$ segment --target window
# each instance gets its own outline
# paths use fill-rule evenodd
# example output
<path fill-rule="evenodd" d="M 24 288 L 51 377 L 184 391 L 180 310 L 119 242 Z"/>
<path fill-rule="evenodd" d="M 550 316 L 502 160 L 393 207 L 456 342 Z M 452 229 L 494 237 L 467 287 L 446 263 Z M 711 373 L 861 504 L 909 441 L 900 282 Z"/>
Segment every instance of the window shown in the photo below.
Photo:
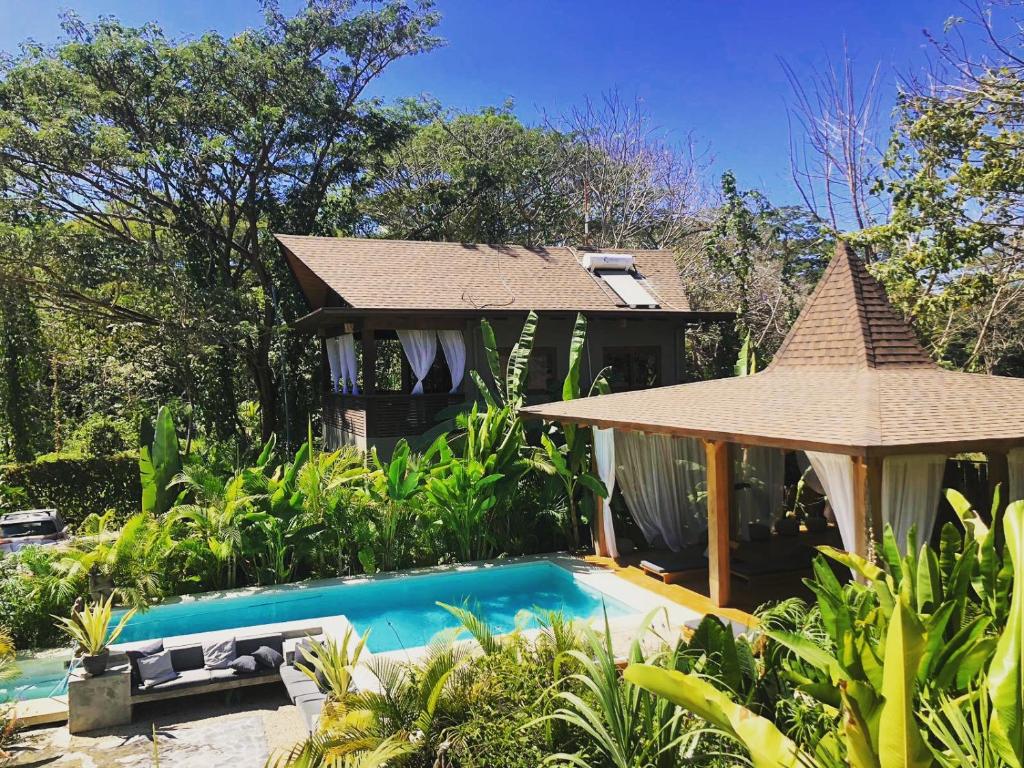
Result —
<path fill-rule="evenodd" d="M 608 369 L 606 374 L 613 392 L 647 389 L 661 385 L 661 348 L 656 346 L 648 347 L 625 347 L 605 348 L 603 352 L 603 366 Z"/>
<path fill-rule="evenodd" d="M 557 373 L 555 347 L 535 347 L 531 352 L 527 382 L 527 394 L 551 394 L 555 392 Z M 499 349 L 499 357 L 502 372 L 506 372 L 511 352 L 510 348 Z"/>

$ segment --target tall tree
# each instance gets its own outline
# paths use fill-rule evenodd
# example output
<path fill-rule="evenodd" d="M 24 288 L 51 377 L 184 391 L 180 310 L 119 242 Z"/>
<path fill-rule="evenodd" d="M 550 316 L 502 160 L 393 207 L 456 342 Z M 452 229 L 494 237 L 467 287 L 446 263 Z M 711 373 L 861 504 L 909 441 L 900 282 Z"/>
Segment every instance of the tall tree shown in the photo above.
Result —
<path fill-rule="evenodd" d="M 27 461 L 47 449 L 50 441 L 46 427 L 48 423 L 49 383 L 46 353 L 39 319 L 29 293 L 24 283 L 0 279 L 0 458 L 4 454 L 3 447 L 16 461 Z"/>
<path fill-rule="evenodd" d="M 405 126 L 396 113 L 363 96 L 368 85 L 395 60 L 438 45 L 431 31 L 438 21 L 428 2 L 359 3 L 354 0 L 311 0 L 299 14 L 288 18 L 268 1 L 264 26 L 227 38 L 213 32 L 195 40 L 172 42 L 155 24 L 133 29 L 109 18 L 90 25 L 71 15 L 63 21 L 67 40 L 53 51 L 31 46 L 0 70 L 0 163 L 8 174 L 9 201 L 83 224 L 145 257 L 196 302 L 185 331 L 195 331 L 195 345 L 215 345 L 227 373 L 240 361 L 261 407 L 264 438 L 278 426 L 280 378 L 273 363 L 281 322 L 299 308 L 269 232 L 311 233 L 321 228 L 325 202 L 333 189 L 360 186 L 368 169 L 405 134 Z M 158 301 L 150 313 L 165 333 L 182 333 L 180 320 Z"/>

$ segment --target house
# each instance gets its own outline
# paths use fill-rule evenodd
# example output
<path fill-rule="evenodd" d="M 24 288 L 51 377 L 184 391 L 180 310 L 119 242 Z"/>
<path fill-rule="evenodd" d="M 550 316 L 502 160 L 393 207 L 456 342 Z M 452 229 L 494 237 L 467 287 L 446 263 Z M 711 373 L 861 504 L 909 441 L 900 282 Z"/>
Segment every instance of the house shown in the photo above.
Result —
<path fill-rule="evenodd" d="M 637 390 L 685 381 L 684 333 L 690 324 L 731 320 L 732 314 L 692 311 L 672 252 L 624 249 L 613 253 L 590 249 L 277 235 L 284 256 L 310 308 L 293 326 L 319 336 L 323 346 L 323 417 L 325 438 L 329 446 L 351 445 L 389 452 L 398 439 L 419 436 L 436 425 L 442 412 L 476 394 L 467 372 L 488 370 L 479 323 L 485 318 L 492 324 L 500 352 L 505 359 L 518 338 L 527 313 L 532 309 L 540 315 L 527 386 L 532 403 L 558 398 L 566 370 L 572 326 L 578 312 L 589 318 L 582 378 L 586 386 L 605 367 L 614 391 Z"/>

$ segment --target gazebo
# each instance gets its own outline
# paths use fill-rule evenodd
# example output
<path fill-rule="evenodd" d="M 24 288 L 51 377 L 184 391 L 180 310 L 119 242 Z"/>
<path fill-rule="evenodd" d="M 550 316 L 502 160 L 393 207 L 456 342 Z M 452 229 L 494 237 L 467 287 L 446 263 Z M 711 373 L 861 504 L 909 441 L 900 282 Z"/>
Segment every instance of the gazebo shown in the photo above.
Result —
<path fill-rule="evenodd" d="M 534 406 L 524 410 L 525 416 L 594 427 L 595 464 L 609 489 L 624 466 L 614 458 L 625 436 L 637 433 L 698 445 L 705 482 L 710 597 L 717 606 L 730 604 L 730 534 L 735 446 L 805 452 L 828 497 L 846 549 L 865 556 L 886 523 L 892 525 L 900 542 L 913 525 L 925 540 L 934 527 L 946 458 L 966 452 L 983 452 L 988 457 L 990 485 L 1000 481 L 1014 498 L 1024 496 L 1024 379 L 950 371 L 937 366 L 919 344 L 911 328 L 889 302 L 884 290 L 846 244 L 841 245 L 771 364 L 758 374 Z M 606 505 L 600 504 L 597 525 L 597 553 L 616 557 L 615 537 Z"/>

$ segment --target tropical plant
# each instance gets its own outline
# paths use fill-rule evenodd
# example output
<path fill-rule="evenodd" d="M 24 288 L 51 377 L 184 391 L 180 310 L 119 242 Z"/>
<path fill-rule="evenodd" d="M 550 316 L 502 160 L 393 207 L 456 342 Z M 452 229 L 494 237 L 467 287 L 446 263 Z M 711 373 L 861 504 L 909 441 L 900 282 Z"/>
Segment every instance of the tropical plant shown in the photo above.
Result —
<path fill-rule="evenodd" d="M 325 688 L 335 703 L 341 705 L 346 704 L 352 691 L 353 672 L 365 647 L 369 633 L 364 634 L 354 647 L 350 647 L 354 638 L 354 630 L 350 625 L 345 631 L 340 641 L 331 636 L 327 636 L 321 641 L 312 637 L 304 648 L 303 655 L 305 661 L 297 661 L 295 666 L 317 684 Z"/>
<path fill-rule="evenodd" d="M 174 546 L 169 527 L 148 513 L 140 512 L 129 518 L 120 529 L 111 530 L 116 519 L 112 510 L 102 515 L 91 514 L 84 521 L 78 534 L 66 545 L 41 557 L 25 559 L 24 564 L 31 574 L 34 592 L 57 604 L 69 604 L 77 597 L 89 594 L 95 599 L 108 594 L 119 604 L 142 608 L 164 595 L 168 574 L 167 559 Z"/>
<path fill-rule="evenodd" d="M 172 525 L 183 524 L 187 536 L 179 544 L 179 548 L 189 556 L 189 561 L 205 565 L 204 585 L 219 588 L 232 588 L 236 586 L 240 558 L 243 553 L 244 532 L 247 526 L 265 518 L 266 513 L 260 511 L 255 504 L 264 495 L 252 492 L 255 474 L 248 470 L 240 470 L 225 482 L 203 465 L 189 464 L 174 479 L 174 483 L 182 486 L 193 498 L 193 502 L 177 505 L 167 514 L 167 524 Z"/>
<path fill-rule="evenodd" d="M 9 679 L 17 674 L 17 667 L 15 661 L 15 647 L 9 634 L 0 628 L 0 681 Z"/>
<path fill-rule="evenodd" d="M 461 561 L 484 559 L 493 555 L 496 546 L 489 522 L 489 515 L 497 501 L 494 486 L 503 478 L 502 474 L 494 472 L 495 456 L 491 455 L 484 461 L 455 459 L 448 464 L 442 473 L 429 479 L 426 488 L 427 503 L 423 513 L 429 523 L 439 534 L 451 553 Z"/>
<path fill-rule="evenodd" d="M 140 432 L 139 459 L 140 480 L 142 488 L 142 511 L 158 516 L 165 513 L 175 501 L 176 491 L 170 486 L 182 467 L 177 434 L 171 409 L 167 405 L 159 407 L 156 418 L 155 427 L 145 417 L 142 421 Z"/>
<path fill-rule="evenodd" d="M 529 369 L 529 362 L 533 347 L 538 321 L 536 312 L 530 311 L 525 321 L 518 340 L 511 350 L 504 372 L 501 368 L 500 354 L 492 326 L 486 319 L 481 319 L 481 330 L 486 360 L 494 387 L 493 391 L 476 370 L 469 373 L 488 406 L 496 407 L 509 406 L 514 414 L 525 403 Z"/>
<path fill-rule="evenodd" d="M 577 683 L 586 693 L 586 697 L 573 690 L 558 690 L 554 695 L 560 706 L 551 714 L 538 718 L 537 723 L 553 720 L 561 721 L 587 735 L 586 746 L 600 756 L 598 761 L 583 754 L 559 752 L 549 756 L 544 763 L 565 763 L 585 768 L 594 765 L 610 765 L 616 768 L 671 768 L 678 765 L 681 748 L 688 735 L 682 713 L 674 704 L 652 695 L 642 688 L 620 678 L 612 642 L 612 634 L 605 614 L 605 627 L 602 633 L 588 626 L 582 628 L 586 649 L 568 649 L 561 658 L 573 661 L 579 670 L 569 675 L 566 680 Z M 652 611 L 643 620 L 640 633 L 631 642 L 628 656 L 630 663 L 639 664 L 644 661 L 643 640 L 657 611 Z M 673 667 L 676 649 L 660 661 Z"/>
<path fill-rule="evenodd" d="M 79 611 L 74 611 L 71 617 L 53 616 L 65 633 L 76 643 L 79 652 L 91 656 L 97 656 L 103 653 L 109 645 L 115 642 L 122 632 L 128 622 L 135 614 L 135 609 L 128 610 L 122 614 L 117 624 L 111 629 L 110 625 L 112 618 L 112 597 L 103 601 L 88 603 Z"/>

